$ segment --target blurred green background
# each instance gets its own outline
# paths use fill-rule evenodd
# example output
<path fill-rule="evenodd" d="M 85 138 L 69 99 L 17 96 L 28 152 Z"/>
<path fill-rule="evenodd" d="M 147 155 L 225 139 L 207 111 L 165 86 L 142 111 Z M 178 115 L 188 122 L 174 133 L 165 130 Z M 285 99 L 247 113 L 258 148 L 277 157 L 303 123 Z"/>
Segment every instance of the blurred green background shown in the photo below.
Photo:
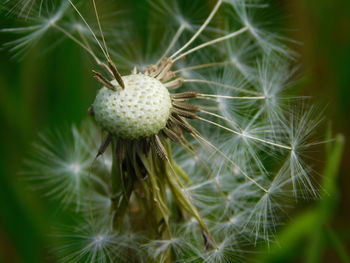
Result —
<path fill-rule="evenodd" d="M 350 0 L 275 0 L 274 13 L 283 18 L 283 27 L 291 29 L 285 34 L 303 44 L 291 46 L 300 54 L 297 62 L 301 64 L 302 80 L 298 85 L 298 95 L 311 95 L 316 103 L 327 108 L 324 112 L 325 120 L 330 120 L 335 141 L 327 144 L 327 151 L 316 153 L 314 158 L 318 159 L 316 170 L 327 176 L 322 184 L 327 193 L 323 195 L 321 200 L 309 203 L 292 215 L 287 224 L 281 228 L 277 235 L 279 243 L 268 248 L 259 248 L 263 252 L 251 258 L 256 262 L 349 262 L 350 240 L 350 148 L 343 145 L 344 137 L 350 139 Z M 55 209 L 36 193 L 28 189 L 25 182 L 19 179 L 23 159 L 30 150 L 30 145 L 37 137 L 38 133 L 50 128 L 80 122 L 86 115 L 86 110 L 94 97 L 96 85 L 90 73 L 91 65 L 88 60 L 84 61 L 82 50 L 69 41 L 63 41 L 58 48 L 47 56 L 41 54 L 46 48 L 45 40 L 36 45 L 22 60 L 12 59 L 7 50 L 0 49 L 0 157 L 0 262 L 8 263 L 27 262 L 39 263 L 44 262 L 54 262 L 48 249 L 49 239 L 47 235 L 56 216 Z M 15 18 L 7 17 L 2 14 L 0 18 L 0 28 L 16 26 Z M 13 39 L 13 35 L 0 34 L 0 43 L 4 43 Z M 128 4 L 132 7 L 141 1 L 129 0 Z M 326 131 L 320 130 L 320 136 L 325 136 Z M 343 137 L 335 134 L 342 133 Z"/>

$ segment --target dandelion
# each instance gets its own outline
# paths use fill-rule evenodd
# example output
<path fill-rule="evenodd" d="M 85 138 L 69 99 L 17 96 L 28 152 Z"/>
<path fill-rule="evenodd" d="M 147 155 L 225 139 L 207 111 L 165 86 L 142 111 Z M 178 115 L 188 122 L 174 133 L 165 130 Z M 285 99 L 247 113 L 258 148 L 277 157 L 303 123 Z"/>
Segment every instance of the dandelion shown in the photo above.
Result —
<path fill-rule="evenodd" d="M 303 151 L 313 144 L 307 141 L 316 124 L 309 121 L 310 113 L 303 116 L 292 110 L 296 98 L 288 98 L 284 93 L 294 72 L 288 65 L 292 54 L 283 43 L 282 38 L 260 26 L 256 14 L 267 7 L 264 1 L 217 0 L 207 13 L 203 1 L 185 2 L 194 12 L 187 13 L 177 1 L 148 1 L 152 16 L 149 21 L 167 21 L 161 25 L 145 27 L 146 40 L 138 36 L 131 20 L 117 25 L 103 22 L 107 14 L 100 14 L 97 1 L 90 2 L 95 18 L 88 19 L 81 6 L 70 0 L 59 2 L 54 12 L 49 8 L 41 8 L 49 3 L 40 2 L 40 10 L 32 10 L 25 16 L 29 26 L 1 30 L 28 34 L 6 45 L 13 45 L 12 51 L 21 51 L 51 31 L 61 34 L 74 42 L 87 52 L 100 68 L 91 72 L 101 87 L 88 111 L 94 122 L 89 122 L 79 131 L 74 127 L 71 140 L 44 140 L 44 145 L 38 146 L 35 160 L 27 163 L 38 188 L 65 204 L 79 204 L 73 213 L 83 216 L 79 226 L 66 235 L 69 241 L 58 249 L 62 262 L 232 262 L 240 258 L 245 247 L 272 240 L 284 199 L 292 197 L 297 198 L 300 192 L 317 193 L 309 176 L 310 170 L 303 158 Z M 125 13 L 117 11 L 118 21 L 122 21 Z M 165 39 L 159 39 L 160 31 Z"/>

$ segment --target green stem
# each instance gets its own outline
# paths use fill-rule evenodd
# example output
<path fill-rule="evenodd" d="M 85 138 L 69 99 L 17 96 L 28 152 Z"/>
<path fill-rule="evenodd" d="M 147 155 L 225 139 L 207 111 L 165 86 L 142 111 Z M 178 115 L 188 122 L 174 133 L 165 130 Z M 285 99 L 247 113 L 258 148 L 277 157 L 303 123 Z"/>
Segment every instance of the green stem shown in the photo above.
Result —
<path fill-rule="evenodd" d="M 113 153 L 112 156 L 113 159 L 112 164 L 112 172 L 111 176 L 112 180 L 112 190 L 113 196 L 112 200 L 113 206 L 112 204 L 113 214 L 113 226 L 115 230 L 120 230 L 123 224 L 123 220 L 127 211 L 130 197 L 132 193 L 133 184 L 132 179 L 127 175 L 123 169 L 121 161 L 117 159 L 116 152 L 116 148 L 117 146 L 114 140 L 112 144 L 112 149 Z"/>

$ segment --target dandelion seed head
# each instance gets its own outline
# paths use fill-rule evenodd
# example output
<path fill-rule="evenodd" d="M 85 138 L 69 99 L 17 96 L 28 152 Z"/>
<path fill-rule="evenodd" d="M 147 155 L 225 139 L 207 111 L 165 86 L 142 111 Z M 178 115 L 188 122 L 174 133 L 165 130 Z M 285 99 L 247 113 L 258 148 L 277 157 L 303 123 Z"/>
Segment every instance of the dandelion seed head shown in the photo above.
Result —
<path fill-rule="evenodd" d="M 126 86 L 124 90 L 119 87 L 116 81 L 111 84 L 117 86 L 116 90 L 110 90 L 105 87 L 100 90 L 93 105 L 93 110 L 97 121 L 103 128 L 112 133 L 124 138 L 136 138 L 148 136 L 156 134 L 165 127 L 169 117 L 171 108 L 171 99 L 168 91 L 157 79 L 138 74 L 136 75 L 130 75 L 123 78 Z"/>
<path fill-rule="evenodd" d="M 255 245 L 260 241 L 271 242 L 280 221 L 279 215 L 288 199 L 317 192 L 310 177 L 311 169 L 304 155 L 311 144 L 309 139 L 318 122 L 313 120 L 309 111 L 305 114 L 291 109 L 291 104 L 298 104 L 283 94 L 285 89 L 291 88 L 295 70 L 290 68 L 289 61 L 292 54 L 284 44 L 284 39 L 266 29 L 258 14 L 267 8 L 264 0 L 220 0 L 207 4 L 212 10 L 206 10 L 203 1 L 184 1 L 187 8 L 183 8 L 179 1 L 151 0 L 149 23 L 158 26 L 140 26 L 147 37 L 142 37 L 136 21 L 128 21 L 131 16 L 127 12 L 126 21 L 105 26 L 98 9 L 94 9 L 95 17 L 91 18 L 72 3 L 70 7 L 38 16 L 28 16 L 34 25 L 12 31 L 26 33 L 24 37 L 13 42 L 14 49 L 18 50 L 39 40 L 49 29 L 61 33 L 87 51 L 104 72 L 94 75 L 103 84 L 90 110 L 97 123 L 84 124 L 80 131 L 74 127 L 68 139 L 64 137 L 45 139 L 42 146 L 37 147 L 36 159 L 28 163 L 35 172 L 31 174 L 39 189 L 66 204 L 71 203 L 78 204 L 84 220 L 66 236 L 68 243 L 59 250 L 63 255 L 63 262 L 126 262 L 132 254 L 137 262 L 211 262 L 216 263 L 238 261 L 245 245 Z M 76 17 L 69 14 L 68 10 L 77 12 Z"/>

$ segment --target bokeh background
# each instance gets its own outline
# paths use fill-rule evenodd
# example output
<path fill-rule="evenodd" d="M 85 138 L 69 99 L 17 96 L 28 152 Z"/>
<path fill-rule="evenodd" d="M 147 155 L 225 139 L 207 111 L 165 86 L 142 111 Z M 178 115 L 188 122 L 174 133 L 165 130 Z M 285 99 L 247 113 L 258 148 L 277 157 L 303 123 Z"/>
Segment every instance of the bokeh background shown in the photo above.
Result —
<path fill-rule="evenodd" d="M 284 32 L 286 36 L 298 41 L 302 44 L 290 44 L 300 55 L 297 62 L 300 66 L 300 80 L 296 87 L 296 94 L 312 96 L 314 102 L 324 108 L 324 127 L 331 126 L 333 141 L 326 145 L 326 150 L 314 154 L 317 166 L 315 170 L 324 175 L 325 179 L 322 183 L 324 190 L 321 199 L 301 204 L 278 231 L 276 235 L 278 242 L 267 248 L 257 248 L 260 252 L 250 256 L 252 262 L 350 262 L 350 147 L 341 143 L 350 137 L 350 0 L 274 0 L 271 6 L 273 13 L 278 15 L 281 27 L 290 29 Z M 80 49 L 69 41 L 63 41 L 54 52 L 47 50 L 45 40 L 39 43 L 23 58 L 13 59 L 6 49 L 0 49 L 0 262 L 11 263 L 23 262 L 34 263 L 55 262 L 48 248 L 51 241 L 47 234 L 56 220 L 55 207 L 30 189 L 21 175 L 21 169 L 24 158 L 30 153 L 31 144 L 35 141 L 39 133 L 51 128 L 66 126 L 72 123 L 79 124 L 86 115 L 86 110 L 93 99 L 96 89 L 96 83 L 90 75 L 91 64 Z M 16 26 L 16 18 L 0 13 L 0 28 Z M 0 33 L 0 44 L 10 41 L 15 36 Z M 142 0 L 130 0 L 125 4 L 133 8 L 142 4 Z M 321 128 L 319 132 L 320 137 L 326 137 L 326 129 Z M 135 19 L 148 19 L 146 14 L 140 13 Z"/>

